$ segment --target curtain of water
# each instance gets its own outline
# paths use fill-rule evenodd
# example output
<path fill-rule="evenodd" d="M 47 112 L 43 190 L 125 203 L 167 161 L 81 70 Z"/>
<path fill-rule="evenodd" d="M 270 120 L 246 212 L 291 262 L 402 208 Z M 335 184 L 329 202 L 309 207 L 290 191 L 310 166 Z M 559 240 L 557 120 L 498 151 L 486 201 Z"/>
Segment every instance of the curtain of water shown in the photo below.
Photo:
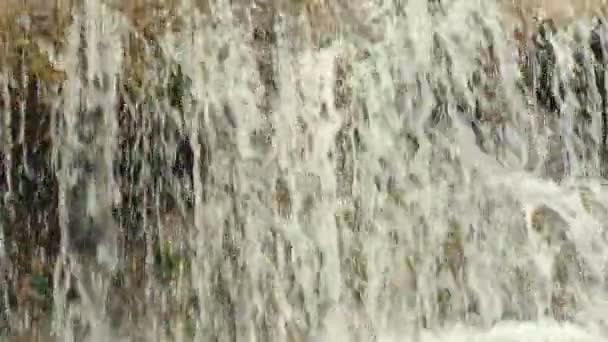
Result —
<path fill-rule="evenodd" d="M 118 108 L 118 81 L 122 67 L 122 46 L 120 20 L 108 8 L 97 1 L 84 1 L 79 7 L 74 9 L 74 22 L 67 35 L 67 44 L 62 58 L 67 77 L 63 84 L 62 95 L 53 118 L 55 149 L 53 153 L 59 188 L 59 219 L 62 236 L 61 254 L 57 262 L 55 273 L 55 300 L 57 304 L 56 330 L 61 338 L 64 333 L 71 334 L 73 330 L 70 310 L 64 313 L 67 291 L 71 281 L 76 281 L 73 285 L 81 289 L 83 302 L 79 315 L 84 313 L 85 320 L 90 320 L 91 326 L 95 327 L 104 321 L 107 314 L 103 309 L 108 287 L 108 280 L 100 276 L 101 268 L 113 267 L 116 262 L 118 228 L 112 216 L 112 207 L 117 203 L 118 194 L 113 172 L 117 147 L 118 125 L 116 113 Z M 60 285 L 66 281 L 66 287 Z M 94 331 L 93 336 L 99 333 Z"/>
<path fill-rule="evenodd" d="M 53 107 L 53 165 L 59 188 L 58 205 L 62 240 L 54 274 L 53 320 L 58 338 L 104 340 L 124 335 L 153 340 L 241 341 L 372 340 L 394 333 L 397 339 L 432 338 L 428 331 L 447 333 L 456 325 L 478 328 L 498 327 L 486 336 L 499 340 L 512 333 L 504 321 L 536 322 L 548 330 L 559 329 L 545 320 L 569 321 L 587 327 L 599 325 L 606 310 L 606 189 L 601 183 L 606 124 L 604 70 L 589 42 L 602 41 L 590 25 L 579 24 L 535 37 L 524 62 L 509 25 L 496 2 L 461 0 L 435 2 L 426 0 L 337 2 L 325 5 L 334 24 L 311 26 L 281 6 L 258 1 L 251 7 L 211 0 L 204 14 L 191 1 L 183 1 L 173 15 L 180 25 L 152 40 L 120 12 L 98 1 L 86 0 L 76 9 L 61 58 L 67 77 Z M 168 244 L 185 255 L 169 281 L 156 266 Z M 3 150 L 7 194 L 14 193 L 12 149 Z M 3 146 L 12 146 L 11 115 L 5 115 L 0 132 Z M 142 290 L 138 298 L 123 303 L 115 286 Z M 144 259 L 141 280 L 129 266 L 130 254 Z M 76 302 L 68 295 L 75 285 L 82 299 Z M 314 30 L 332 29 L 330 40 Z M 126 62 L 135 53 L 141 54 L 136 65 Z M 451 336 L 474 336 L 465 329 Z M 5 250 L 0 234 L 0 262 Z"/>

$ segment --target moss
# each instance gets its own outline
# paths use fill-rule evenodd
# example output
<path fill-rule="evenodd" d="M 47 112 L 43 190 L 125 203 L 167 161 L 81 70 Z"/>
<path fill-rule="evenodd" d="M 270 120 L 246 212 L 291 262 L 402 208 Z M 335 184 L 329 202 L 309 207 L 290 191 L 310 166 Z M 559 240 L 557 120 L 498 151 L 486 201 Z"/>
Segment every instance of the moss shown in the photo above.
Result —
<path fill-rule="evenodd" d="M 33 76 L 39 81 L 46 82 L 61 82 L 65 77 L 64 73 L 51 63 L 48 55 L 40 49 L 39 41 L 56 48 L 63 46 L 66 30 L 71 22 L 70 12 L 62 9 L 48 10 L 41 16 L 34 7 L 30 6 L 18 6 L 0 11 L 0 64 L 8 71 L 13 74 L 19 74 L 20 69 Z"/>
<path fill-rule="evenodd" d="M 43 317 L 47 317 L 51 314 L 52 306 L 52 291 L 49 279 L 50 275 L 39 273 L 31 273 L 23 276 L 15 292 L 17 305 L 14 309 L 21 313 L 24 310 L 28 310 L 35 320 Z"/>
<path fill-rule="evenodd" d="M 167 281 L 175 280 L 183 272 L 189 273 L 191 265 L 190 259 L 183 253 L 178 252 L 176 248 L 170 243 L 166 242 L 160 244 L 156 249 L 154 255 L 155 267 L 160 280 Z"/>

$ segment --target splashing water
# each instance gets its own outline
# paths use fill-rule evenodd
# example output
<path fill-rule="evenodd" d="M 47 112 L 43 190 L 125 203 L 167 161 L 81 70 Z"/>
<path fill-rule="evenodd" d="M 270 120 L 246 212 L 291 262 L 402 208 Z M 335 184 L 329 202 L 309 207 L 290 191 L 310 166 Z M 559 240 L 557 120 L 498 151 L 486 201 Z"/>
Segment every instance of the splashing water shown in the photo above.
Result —
<path fill-rule="evenodd" d="M 542 28 L 526 46 L 514 40 L 509 21 L 496 2 L 464 0 L 434 2 L 425 0 L 336 2 L 325 4 L 332 17 L 298 15 L 257 1 L 250 9 L 211 1 L 206 14 L 186 0 L 171 15 L 180 24 L 151 41 L 124 12 L 98 1 L 86 0 L 75 11 L 61 50 L 51 54 L 66 76 L 59 87 L 39 93 L 52 99 L 48 112 L 52 146 L 46 168 L 56 182 L 56 199 L 52 204 L 62 240 L 55 254 L 44 259 L 53 263 L 49 335 L 60 341 L 372 341 L 599 341 L 608 338 L 607 218 L 606 97 L 604 74 L 602 23 L 585 19 L 554 31 Z M 25 131 L 26 99 L 16 98 L 18 111 L 6 106 L 1 125 L 4 210 L 17 206 L 23 189 L 14 169 L 36 179 L 37 165 L 27 165 Z M 0 238 L 0 260 L 5 266 L 19 244 L 8 244 L 12 224 L 3 223 Z M 27 319 L 6 300 L 3 308 L 14 331 L 28 330 Z M 4 103 L 14 103 L 7 93 L 13 82 L 27 82 L 28 76 L 3 74 Z M 0 287 L 8 299 L 8 286 Z"/>

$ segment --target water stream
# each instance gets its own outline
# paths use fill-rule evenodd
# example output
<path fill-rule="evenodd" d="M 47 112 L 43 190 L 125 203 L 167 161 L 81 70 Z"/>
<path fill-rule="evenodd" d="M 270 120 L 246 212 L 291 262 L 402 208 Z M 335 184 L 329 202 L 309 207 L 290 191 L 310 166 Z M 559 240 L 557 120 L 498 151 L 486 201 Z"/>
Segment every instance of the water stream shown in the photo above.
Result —
<path fill-rule="evenodd" d="M 268 14 L 270 6 L 260 1 L 246 8 L 224 1 L 211 1 L 206 14 L 187 0 L 174 9 L 175 27 L 149 39 L 125 13 L 100 1 L 85 0 L 75 9 L 61 49 L 48 54 L 65 76 L 59 87 L 40 89 L 38 95 L 49 99 L 47 122 L 51 142 L 42 165 L 32 164 L 37 150 L 27 139 L 29 99 L 11 98 L 9 88 L 30 83 L 28 73 L 3 73 L 0 82 L 4 106 L 0 131 L 4 179 L 0 184 L 5 218 L 0 225 L 0 260 L 13 275 L 0 285 L 8 335 L 31 329 L 32 312 L 11 305 L 10 284 L 17 273 L 17 229 L 56 237 L 56 249 L 34 248 L 27 254 L 49 266 L 48 340 L 67 341 L 531 341 L 599 341 L 608 339 L 608 226 L 607 96 L 602 21 L 582 19 L 554 31 L 541 25 L 526 47 L 514 40 L 512 25 L 496 2 L 476 0 L 328 1 L 325 16 L 309 4 L 307 17 L 285 8 Z M 57 190 L 47 204 L 24 194 L 39 191 L 50 181 Z"/>

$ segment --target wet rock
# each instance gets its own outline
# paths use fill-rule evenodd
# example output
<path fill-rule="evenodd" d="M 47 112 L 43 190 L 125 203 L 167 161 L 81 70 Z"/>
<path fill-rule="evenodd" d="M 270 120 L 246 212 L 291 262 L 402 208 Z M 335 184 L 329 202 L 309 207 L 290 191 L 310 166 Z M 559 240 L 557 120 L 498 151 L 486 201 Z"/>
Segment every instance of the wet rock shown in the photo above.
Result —
<path fill-rule="evenodd" d="M 567 240 L 567 236 L 568 224 L 557 211 L 545 205 L 541 205 L 531 214 L 531 221 L 532 227 L 541 237 L 544 240 L 551 245 L 562 243 Z"/>

